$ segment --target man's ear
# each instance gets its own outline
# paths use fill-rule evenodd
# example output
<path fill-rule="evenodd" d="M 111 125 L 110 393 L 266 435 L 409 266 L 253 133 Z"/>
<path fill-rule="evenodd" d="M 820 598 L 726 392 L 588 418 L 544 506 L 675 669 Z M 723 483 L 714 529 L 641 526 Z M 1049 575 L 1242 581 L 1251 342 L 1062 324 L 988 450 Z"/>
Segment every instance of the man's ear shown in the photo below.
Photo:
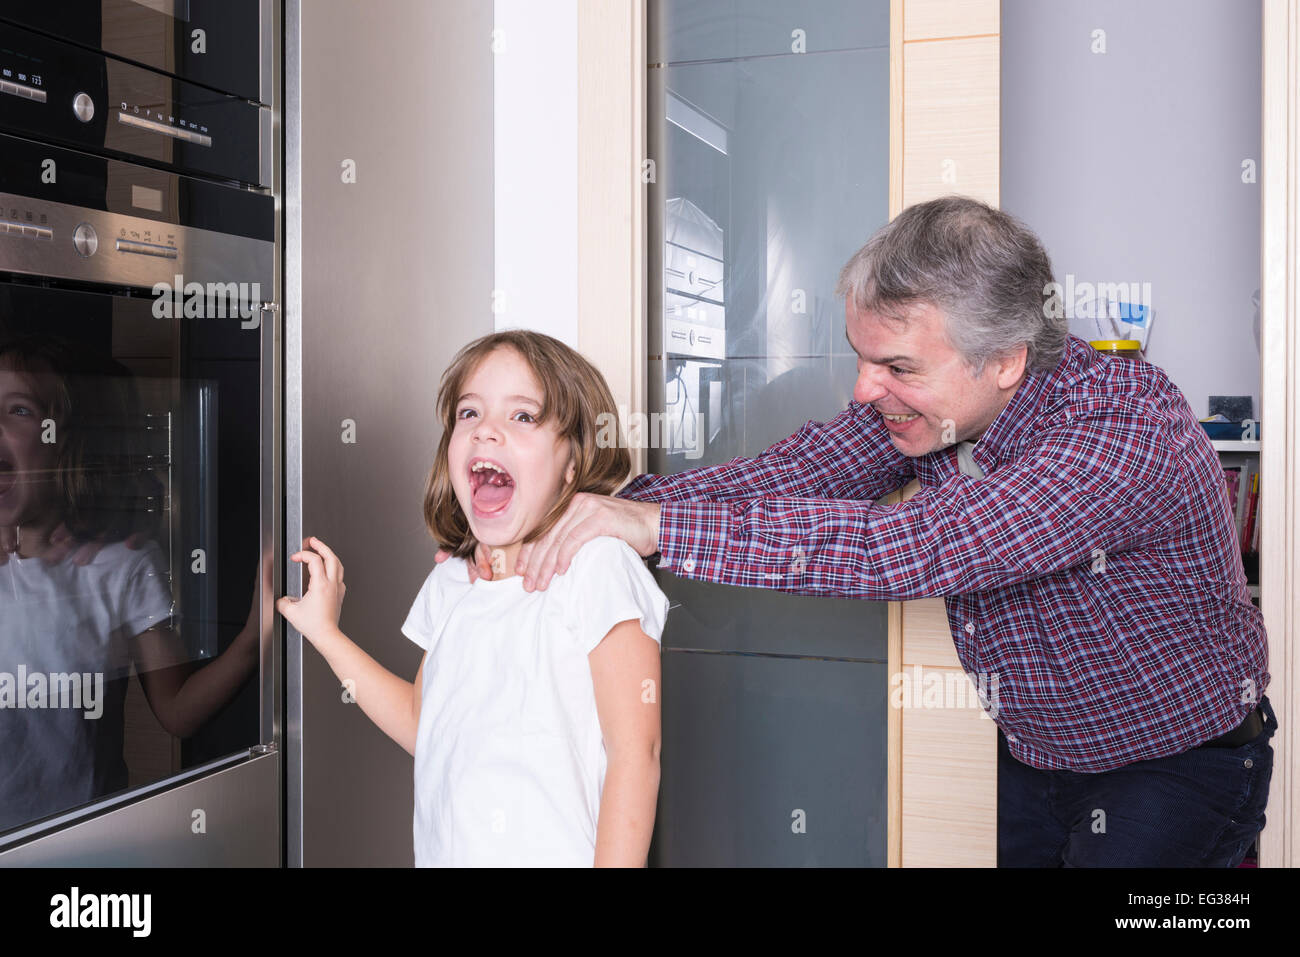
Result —
<path fill-rule="evenodd" d="M 1021 344 L 1016 350 L 996 360 L 996 381 L 999 388 L 1005 390 L 1018 385 L 1024 374 L 1027 361 L 1027 348 L 1026 344 Z"/>

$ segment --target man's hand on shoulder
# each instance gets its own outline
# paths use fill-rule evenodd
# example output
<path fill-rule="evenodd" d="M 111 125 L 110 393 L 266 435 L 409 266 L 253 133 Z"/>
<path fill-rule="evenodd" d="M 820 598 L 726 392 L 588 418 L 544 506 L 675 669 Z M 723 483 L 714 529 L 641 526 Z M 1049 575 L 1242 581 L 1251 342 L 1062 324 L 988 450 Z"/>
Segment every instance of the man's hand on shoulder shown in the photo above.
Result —
<path fill-rule="evenodd" d="M 599 536 L 610 536 L 624 540 L 642 557 L 653 555 L 658 549 L 660 507 L 658 503 L 643 502 L 589 493 L 578 493 L 555 525 L 542 538 L 521 547 L 515 572 L 523 576 L 525 591 L 545 590 L 553 576 L 567 571 L 574 556 L 585 543 Z"/>

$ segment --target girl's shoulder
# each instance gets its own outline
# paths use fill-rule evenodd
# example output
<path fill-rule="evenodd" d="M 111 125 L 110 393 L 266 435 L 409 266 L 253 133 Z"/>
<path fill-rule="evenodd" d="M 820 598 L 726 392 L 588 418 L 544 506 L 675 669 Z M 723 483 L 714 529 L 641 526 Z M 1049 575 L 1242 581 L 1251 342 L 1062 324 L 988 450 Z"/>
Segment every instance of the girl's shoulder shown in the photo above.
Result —
<path fill-rule="evenodd" d="M 141 574 L 167 574 L 167 561 L 160 545 L 151 539 L 142 543 L 130 545 L 123 541 L 104 544 L 84 567 L 106 577 L 120 576 L 131 577 Z"/>
<path fill-rule="evenodd" d="M 609 536 L 598 536 L 583 544 L 574 555 L 570 563 L 569 573 L 578 572 L 585 576 L 602 576 L 628 570 L 639 570 L 650 576 L 644 561 L 632 547 L 620 538 Z"/>
<path fill-rule="evenodd" d="M 631 619 L 638 619 L 643 632 L 655 640 L 660 641 L 670 602 L 638 553 L 624 541 L 615 537 L 600 536 L 584 544 L 574 556 L 566 573 L 552 580 L 551 588 L 559 581 L 567 602 L 568 619 L 584 653 L 592 651 L 616 624 Z"/>
<path fill-rule="evenodd" d="M 466 587 L 470 585 L 467 560 L 459 557 L 451 557 L 442 562 L 435 564 L 426 577 L 422 590 L 433 593 L 440 593 L 455 590 L 459 587 Z"/>

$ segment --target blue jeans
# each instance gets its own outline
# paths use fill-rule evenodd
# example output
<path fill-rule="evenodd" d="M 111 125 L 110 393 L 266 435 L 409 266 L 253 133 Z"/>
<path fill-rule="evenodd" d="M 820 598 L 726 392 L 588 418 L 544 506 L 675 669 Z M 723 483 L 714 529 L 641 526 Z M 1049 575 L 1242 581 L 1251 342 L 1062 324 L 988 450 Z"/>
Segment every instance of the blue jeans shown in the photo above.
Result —
<path fill-rule="evenodd" d="M 1279 726 L 1266 696 L 1259 705 L 1266 724 L 1257 737 L 1238 748 L 1199 748 L 1098 773 L 1037 769 L 1012 758 L 1001 729 L 998 733 L 998 867 L 1234 867 L 1241 863 L 1263 825 L 1274 756 L 1269 740 Z"/>

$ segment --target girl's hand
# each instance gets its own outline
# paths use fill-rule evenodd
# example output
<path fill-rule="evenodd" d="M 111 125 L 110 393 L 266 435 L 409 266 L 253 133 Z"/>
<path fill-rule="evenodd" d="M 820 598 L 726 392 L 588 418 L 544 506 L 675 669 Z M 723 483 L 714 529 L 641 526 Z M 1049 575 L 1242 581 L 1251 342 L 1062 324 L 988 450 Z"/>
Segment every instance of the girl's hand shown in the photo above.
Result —
<path fill-rule="evenodd" d="M 301 634 L 312 640 L 330 630 L 337 630 L 345 589 L 343 579 L 344 569 L 337 557 L 323 542 L 313 536 L 304 540 L 304 550 L 290 556 L 292 561 L 306 564 L 309 575 L 308 589 L 300 600 L 284 596 L 276 601 L 276 610 Z M 311 545 L 316 551 L 308 550 Z"/>

